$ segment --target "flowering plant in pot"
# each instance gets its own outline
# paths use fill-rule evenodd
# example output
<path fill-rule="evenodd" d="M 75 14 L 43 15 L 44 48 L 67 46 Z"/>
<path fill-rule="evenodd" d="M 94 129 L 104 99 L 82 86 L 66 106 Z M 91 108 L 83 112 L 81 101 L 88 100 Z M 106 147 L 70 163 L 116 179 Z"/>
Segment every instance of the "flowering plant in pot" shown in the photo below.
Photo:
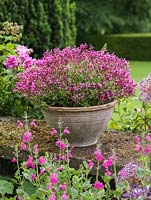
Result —
<path fill-rule="evenodd" d="M 83 44 L 78 47 L 72 48 L 68 47 L 64 49 L 55 49 L 52 51 L 46 51 L 41 59 L 36 60 L 31 58 L 28 54 L 25 56 L 23 51 L 19 51 L 19 57 L 14 59 L 26 69 L 18 75 L 18 81 L 15 87 L 14 91 L 22 94 L 26 97 L 35 100 L 39 103 L 44 103 L 48 106 L 43 111 L 44 117 L 51 127 L 57 128 L 59 116 L 64 123 L 64 126 L 69 126 L 72 133 L 73 140 L 69 137 L 69 142 L 76 146 L 87 146 L 96 143 L 99 137 L 100 132 L 105 128 L 106 124 L 110 118 L 114 107 L 115 101 L 117 99 L 130 96 L 135 92 L 135 84 L 130 75 L 130 71 L 128 63 L 125 59 L 121 59 L 114 55 L 107 52 L 106 50 L 96 51 L 91 47 Z M 6 61 L 6 66 L 9 67 L 12 57 L 8 57 Z M 107 116 L 105 116 L 105 110 L 107 110 Z M 88 133 L 90 131 L 90 136 L 88 140 Z M 77 134 L 81 134 L 78 139 Z"/>

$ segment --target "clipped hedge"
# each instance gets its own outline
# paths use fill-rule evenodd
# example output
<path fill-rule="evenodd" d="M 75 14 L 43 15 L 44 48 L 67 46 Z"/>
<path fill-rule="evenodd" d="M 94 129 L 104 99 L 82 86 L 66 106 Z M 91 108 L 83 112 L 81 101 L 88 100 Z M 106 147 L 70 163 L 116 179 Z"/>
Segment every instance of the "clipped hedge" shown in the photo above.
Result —
<path fill-rule="evenodd" d="M 120 57 L 123 57 L 129 60 L 147 61 L 151 61 L 151 33 L 138 33 L 132 34 L 128 33 L 130 34 L 114 34 L 102 36 L 103 35 L 94 35 L 87 37 L 85 42 L 94 46 L 94 48 L 98 50 L 102 48 L 105 43 L 107 43 L 107 48 L 109 52 L 113 52 Z"/>

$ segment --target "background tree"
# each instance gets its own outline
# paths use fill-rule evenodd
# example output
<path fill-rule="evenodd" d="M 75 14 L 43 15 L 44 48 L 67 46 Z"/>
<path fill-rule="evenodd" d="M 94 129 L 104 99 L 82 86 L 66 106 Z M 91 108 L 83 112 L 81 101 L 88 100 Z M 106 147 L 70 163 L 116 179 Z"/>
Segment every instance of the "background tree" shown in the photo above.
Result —
<path fill-rule="evenodd" d="M 77 20 L 77 26 L 78 34 L 77 34 L 79 42 L 84 41 L 83 40 L 87 35 L 96 34 L 118 33 L 129 32 L 147 32 L 151 30 L 150 19 L 151 21 L 151 1 L 149 0 L 109 0 L 88 0 L 90 1 L 85 0 L 79 1 L 81 0 L 76 0 L 77 10 L 76 14 Z"/>
<path fill-rule="evenodd" d="M 11 22 L 16 22 L 24 27 L 23 34 L 23 39 L 22 43 L 28 46 L 33 48 L 36 52 L 36 53 L 41 54 L 47 49 L 58 47 L 62 48 L 71 45 L 72 47 L 75 43 L 76 38 L 75 15 L 75 3 L 68 0 L 26 0 L 22 1 L 18 0 L 4 0 L 0 2 L 0 22 L 8 21 Z"/>

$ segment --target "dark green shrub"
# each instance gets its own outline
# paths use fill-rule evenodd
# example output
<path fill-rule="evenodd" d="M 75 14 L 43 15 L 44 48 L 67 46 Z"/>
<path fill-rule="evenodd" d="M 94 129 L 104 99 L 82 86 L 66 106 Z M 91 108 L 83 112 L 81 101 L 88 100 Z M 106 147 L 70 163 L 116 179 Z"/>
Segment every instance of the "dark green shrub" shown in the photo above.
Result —
<path fill-rule="evenodd" d="M 115 34 L 102 36 L 100 35 L 95 35 L 87 37 L 86 42 L 90 44 L 91 43 L 95 48 L 96 49 L 101 49 L 104 44 L 107 43 L 107 48 L 109 52 L 113 52 L 120 57 L 123 57 L 129 60 L 134 60 L 147 61 L 151 60 L 151 34 L 145 34 L 139 33 L 141 34 Z"/>
<path fill-rule="evenodd" d="M 0 22 L 8 21 L 11 22 L 16 22 L 24 27 L 22 40 L 24 45 L 34 49 L 34 52 L 41 54 L 47 49 L 50 49 L 56 47 L 65 47 L 71 45 L 72 47 L 75 43 L 76 38 L 75 17 L 75 3 L 68 0 L 63 0 L 65 1 L 59 0 L 25 0 L 21 2 L 20 0 L 4 0 L 0 2 Z"/>

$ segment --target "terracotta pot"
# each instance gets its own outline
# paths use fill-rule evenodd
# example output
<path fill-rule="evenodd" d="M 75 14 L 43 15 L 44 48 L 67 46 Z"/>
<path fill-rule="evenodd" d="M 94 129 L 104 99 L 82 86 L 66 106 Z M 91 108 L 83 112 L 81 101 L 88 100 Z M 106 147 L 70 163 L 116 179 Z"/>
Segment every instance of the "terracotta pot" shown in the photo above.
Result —
<path fill-rule="evenodd" d="M 90 146 L 91 145 L 96 144 L 100 136 L 101 132 L 103 132 L 107 124 L 111 117 L 115 105 L 117 101 L 113 101 L 113 102 L 106 104 L 98 106 L 86 107 L 54 107 L 48 106 L 47 110 L 43 110 L 44 119 L 51 128 L 55 128 L 58 129 L 58 122 L 61 117 L 62 122 L 63 120 L 62 128 L 68 127 L 71 132 L 71 134 L 65 135 L 71 145 L 78 147 Z"/>

